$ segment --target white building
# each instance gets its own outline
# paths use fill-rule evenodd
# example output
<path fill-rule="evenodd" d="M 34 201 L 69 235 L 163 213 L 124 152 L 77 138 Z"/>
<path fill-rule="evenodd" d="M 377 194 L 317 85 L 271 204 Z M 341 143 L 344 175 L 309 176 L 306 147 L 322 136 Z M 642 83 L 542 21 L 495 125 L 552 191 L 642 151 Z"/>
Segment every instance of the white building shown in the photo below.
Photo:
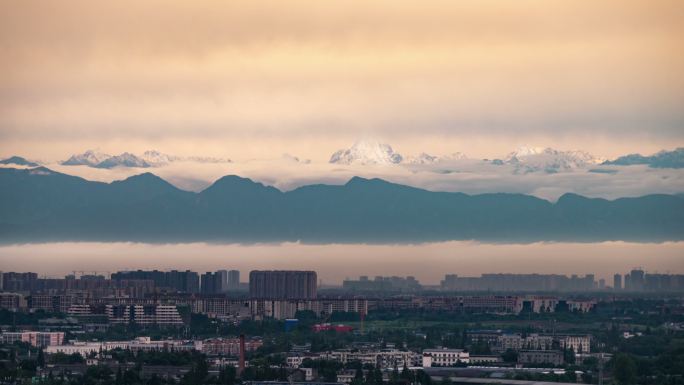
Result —
<path fill-rule="evenodd" d="M 435 366 L 446 367 L 453 366 L 460 363 L 470 363 L 470 354 L 461 349 L 427 349 L 423 351 L 422 362 L 422 367 L 431 367 Z"/>
<path fill-rule="evenodd" d="M 176 351 L 183 350 L 202 350 L 202 341 L 161 340 L 159 341 L 153 341 L 148 337 L 139 337 L 131 341 L 82 342 L 75 342 L 65 345 L 55 345 L 46 347 L 45 352 L 50 354 L 55 353 L 63 353 L 68 355 L 77 353 L 85 357 L 91 353 L 99 353 L 103 351 L 118 349 L 136 351 L 167 351 L 172 350 Z"/>
<path fill-rule="evenodd" d="M 577 354 L 583 354 L 590 353 L 590 345 L 591 337 L 588 335 L 567 335 L 558 337 L 560 346 L 563 349 L 571 349 Z"/>

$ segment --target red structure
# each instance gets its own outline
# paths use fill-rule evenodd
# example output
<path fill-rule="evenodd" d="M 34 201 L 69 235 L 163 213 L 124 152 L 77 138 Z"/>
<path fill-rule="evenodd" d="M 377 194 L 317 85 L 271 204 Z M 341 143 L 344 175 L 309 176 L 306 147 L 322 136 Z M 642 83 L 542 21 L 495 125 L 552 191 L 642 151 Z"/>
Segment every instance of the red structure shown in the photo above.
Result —
<path fill-rule="evenodd" d="M 342 333 L 351 332 L 353 329 L 353 327 L 345 325 L 334 325 L 327 323 L 323 323 L 325 324 L 317 324 L 312 326 L 312 330 L 315 332 L 318 332 L 334 330 L 337 332 Z"/>

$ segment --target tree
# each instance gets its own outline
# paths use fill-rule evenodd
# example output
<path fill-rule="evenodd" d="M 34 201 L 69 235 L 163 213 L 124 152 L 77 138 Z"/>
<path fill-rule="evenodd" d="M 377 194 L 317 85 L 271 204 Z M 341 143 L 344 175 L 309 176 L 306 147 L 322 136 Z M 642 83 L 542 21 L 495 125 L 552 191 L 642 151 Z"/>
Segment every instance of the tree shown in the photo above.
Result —
<path fill-rule="evenodd" d="M 400 379 L 404 381 L 409 383 L 413 383 L 414 382 L 414 378 L 413 374 L 408 368 L 405 362 L 400 375 Z"/>
<path fill-rule="evenodd" d="M 508 362 L 510 363 L 517 362 L 518 357 L 518 353 L 511 349 L 509 349 L 501 355 L 504 362 Z"/>
<path fill-rule="evenodd" d="M 399 372 L 396 363 L 395 364 L 393 370 L 390 377 L 390 383 L 393 384 L 397 384 L 399 381 Z"/>
<path fill-rule="evenodd" d="M 118 366 L 118 367 L 115 378 L 115 384 L 118 385 L 123 385 L 123 376 L 121 368 L 121 366 Z"/>
<path fill-rule="evenodd" d="M 619 385 L 625 385 L 634 384 L 636 381 L 636 364 L 630 356 L 626 354 L 619 354 L 615 359 L 614 372 L 614 376 L 617 381 Z"/>
<path fill-rule="evenodd" d="M 37 363 L 38 367 L 44 367 L 45 365 L 45 360 L 44 353 L 42 349 L 39 349 L 38 355 L 37 358 Z"/>
<path fill-rule="evenodd" d="M 373 374 L 374 382 L 373 380 L 374 385 L 383 385 L 383 376 L 382 372 L 379 367 L 376 367 L 373 372 Z"/>
<path fill-rule="evenodd" d="M 232 385 L 235 383 L 236 377 L 236 371 L 235 367 L 231 366 L 227 366 L 222 370 L 220 371 L 219 376 L 219 383 L 225 385 Z"/>
<path fill-rule="evenodd" d="M 362 385 L 364 384 L 364 380 L 363 371 L 359 368 L 357 368 L 355 372 L 355 376 L 352 381 L 351 384 L 352 385 Z"/>
<path fill-rule="evenodd" d="M 568 347 L 570 348 L 564 348 L 563 351 L 564 357 L 564 361 L 569 364 L 575 364 L 576 358 L 574 350 L 572 347 Z"/>
<path fill-rule="evenodd" d="M 422 385 L 432 385 L 432 382 L 430 376 L 423 370 L 418 370 L 416 373 L 416 382 Z"/>

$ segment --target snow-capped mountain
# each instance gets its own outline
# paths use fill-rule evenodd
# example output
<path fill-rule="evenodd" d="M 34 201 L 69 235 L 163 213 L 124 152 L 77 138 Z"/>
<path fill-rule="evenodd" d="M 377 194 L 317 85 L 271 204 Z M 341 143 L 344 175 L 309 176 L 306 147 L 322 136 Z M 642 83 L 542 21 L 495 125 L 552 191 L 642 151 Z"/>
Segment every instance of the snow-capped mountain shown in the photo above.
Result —
<path fill-rule="evenodd" d="M 144 159 L 133 154 L 127 152 L 114 156 L 94 150 L 89 150 L 81 154 L 73 155 L 67 160 L 61 163 L 63 165 L 72 166 L 79 165 L 83 165 L 96 168 L 108 168 L 106 169 L 117 167 L 140 167 L 145 168 L 150 167 L 153 165 Z"/>
<path fill-rule="evenodd" d="M 73 155 L 67 160 L 60 163 L 63 165 L 84 165 L 96 168 L 133 167 L 139 167 L 143 168 L 154 167 L 161 167 L 174 162 L 182 161 L 186 161 L 202 163 L 230 163 L 230 159 L 197 156 L 183 157 L 167 154 L 154 150 L 147 150 L 140 156 L 127 152 L 114 156 L 94 150 L 89 150 L 81 154 Z"/>
<path fill-rule="evenodd" d="M 418 165 L 424 165 L 437 163 L 440 159 L 439 157 L 435 156 L 422 152 L 417 156 L 413 157 L 409 157 L 404 160 L 404 163 Z"/>
<path fill-rule="evenodd" d="M 60 163 L 63 165 L 84 165 L 94 167 L 107 159 L 111 158 L 111 155 L 95 150 L 89 150 L 81 154 L 72 155 L 69 159 Z"/>
<path fill-rule="evenodd" d="M 182 160 L 180 157 L 172 155 L 165 154 L 155 150 L 149 150 L 144 152 L 141 158 L 143 160 L 149 164 L 156 167 L 166 165 L 170 163 L 175 161 Z"/>
<path fill-rule="evenodd" d="M 132 167 L 147 168 L 153 166 L 143 159 L 133 154 L 126 152 L 122 153 L 122 154 L 108 158 L 92 167 L 101 168 L 108 168 L 106 169 L 117 167 Z"/>
<path fill-rule="evenodd" d="M 441 162 L 449 161 L 462 160 L 467 158 L 464 154 L 460 152 L 456 152 L 448 155 L 440 156 L 436 156 L 428 154 L 424 152 L 416 156 L 405 159 L 403 163 L 409 164 L 420 165 L 426 165 L 433 164 Z"/>
<path fill-rule="evenodd" d="M 336 152 L 330 158 L 329 163 L 349 165 L 353 164 L 370 165 L 384 165 L 397 164 L 402 162 L 403 158 L 399 153 L 395 153 L 390 145 L 371 140 L 357 141 L 350 149 L 343 149 Z"/>
<path fill-rule="evenodd" d="M 493 161 L 494 164 L 509 164 L 514 166 L 517 172 L 542 172 L 553 173 L 578 169 L 602 163 L 604 160 L 596 157 L 586 152 L 578 150 L 566 151 L 560 151 L 552 148 L 534 147 L 523 146 L 508 154 L 503 161 L 497 160 Z"/>

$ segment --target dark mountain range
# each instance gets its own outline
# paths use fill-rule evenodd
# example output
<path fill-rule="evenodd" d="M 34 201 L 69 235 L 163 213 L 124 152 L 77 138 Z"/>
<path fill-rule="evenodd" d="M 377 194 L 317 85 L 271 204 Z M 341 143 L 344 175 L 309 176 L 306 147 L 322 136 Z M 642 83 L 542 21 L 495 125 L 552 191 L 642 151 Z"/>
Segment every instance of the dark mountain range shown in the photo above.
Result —
<path fill-rule="evenodd" d="M 180 190 L 155 175 L 147 173 L 112 183 L 95 182 L 38 167 L 33 169 L 0 169 L 0 243 L 57 241 L 234 242 L 299 241 L 313 243 L 342 242 L 403 243 L 469 239 L 493 242 L 572 241 L 628 240 L 646 242 L 684 239 L 684 197 L 671 195 L 652 195 L 614 200 L 592 199 L 568 193 L 554 203 L 528 195 L 502 193 L 471 195 L 461 193 L 433 192 L 373 179 L 353 178 L 344 185 L 310 185 L 286 192 L 235 176 L 224 176 L 199 194 Z"/>
<path fill-rule="evenodd" d="M 0 159 L 0 164 L 11 165 L 11 164 L 31 167 L 35 167 L 39 166 L 39 164 L 34 162 L 29 161 L 26 159 L 22 157 L 18 156 L 11 156 L 11 157 L 1 160 Z"/>

